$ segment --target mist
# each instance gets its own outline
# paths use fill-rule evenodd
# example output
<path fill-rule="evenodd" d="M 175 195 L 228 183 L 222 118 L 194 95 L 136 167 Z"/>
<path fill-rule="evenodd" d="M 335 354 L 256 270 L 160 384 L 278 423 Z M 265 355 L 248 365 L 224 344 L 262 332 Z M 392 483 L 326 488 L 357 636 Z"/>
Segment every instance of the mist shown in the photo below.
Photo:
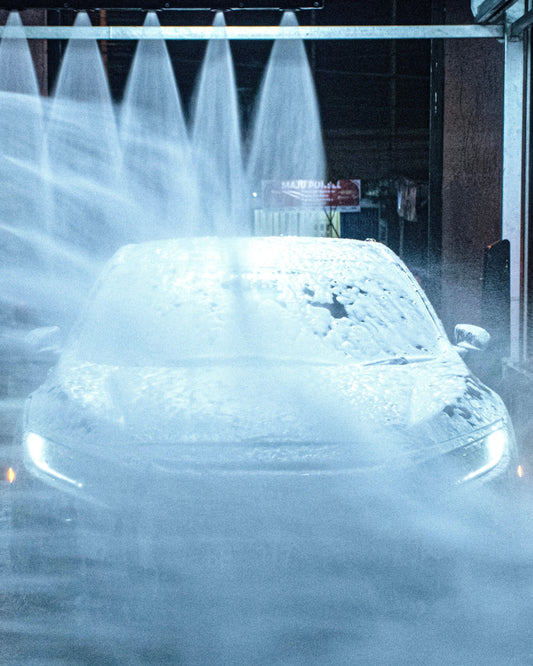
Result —
<path fill-rule="evenodd" d="M 53 97 L 41 99 L 19 17 L 12 13 L 0 47 L 0 166 L 4 194 L 0 201 L 1 334 L 6 350 L 19 350 L 29 330 L 60 326 L 64 356 L 53 373 L 24 358 L 1 397 L 6 404 L 25 387 L 34 392 L 32 418 L 44 428 L 32 445 L 44 447 L 67 431 L 75 445 L 61 460 L 69 493 L 26 479 L 15 503 L 11 487 L 4 490 L 0 516 L 0 663 L 370 664 L 521 664 L 533 662 L 531 564 L 533 552 L 532 502 L 529 490 L 511 483 L 444 486 L 422 465 L 414 475 L 403 463 L 415 443 L 390 427 L 408 415 L 419 437 L 430 443 L 433 420 L 454 390 L 458 364 L 449 363 L 448 383 L 437 384 L 423 366 L 416 370 L 420 394 L 410 393 L 405 365 L 388 367 L 376 374 L 351 362 L 339 369 L 336 358 L 348 346 L 332 309 L 337 301 L 352 308 L 347 293 L 328 279 L 303 303 L 312 331 L 334 331 L 324 343 L 296 331 L 290 297 L 280 307 L 274 296 L 255 306 L 248 245 L 219 245 L 217 238 L 254 236 L 252 194 L 263 180 L 322 179 L 326 170 L 317 101 L 304 47 L 296 41 L 274 43 L 246 141 L 241 127 L 230 46 L 223 40 L 207 44 L 188 125 L 164 40 L 140 41 L 121 105 L 112 104 L 96 41 L 70 40 Z M 125 276 L 119 292 L 111 285 L 96 309 L 86 299 L 101 288 L 100 271 L 114 254 L 106 274 L 131 261 L 139 270 Z M 166 260 L 166 286 L 182 298 L 166 312 L 150 283 Z M 115 255 L 121 246 L 145 241 L 155 252 L 148 257 L 131 247 Z M 292 251 L 286 255 L 313 275 L 313 261 Z M 173 269 L 184 247 L 192 258 L 183 275 Z M 274 271 L 258 287 L 268 293 L 280 271 Z M 283 365 L 271 360 L 291 340 Z M 200 379 L 193 362 L 207 349 Z M 356 375 L 363 387 L 356 396 L 349 392 Z M 180 442 L 170 450 L 164 434 L 170 432 Z M 222 313 L 231 312 L 232 329 L 224 329 Z M 26 436 L 21 414 L 15 442 Z M 303 359 L 324 354 L 317 368 Z M 365 352 L 378 337 L 366 331 Z M 147 14 L 146 25 L 158 26 L 156 14 Z M 53 449 L 41 458 L 52 469 Z M 87 15 L 78 14 L 77 25 L 88 25 Z M 288 13 L 283 25 L 297 21 Z"/>

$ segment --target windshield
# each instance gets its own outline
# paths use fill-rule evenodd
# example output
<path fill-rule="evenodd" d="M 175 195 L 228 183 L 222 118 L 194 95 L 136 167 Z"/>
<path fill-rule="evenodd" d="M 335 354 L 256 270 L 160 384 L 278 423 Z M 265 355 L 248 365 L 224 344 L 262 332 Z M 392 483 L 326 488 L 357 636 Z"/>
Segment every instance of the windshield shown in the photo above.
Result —
<path fill-rule="evenodd" d="M 131 262 L 115 262 L 100 282 L 70 347 L 80 359 L 103 364 L 145 366 L 170 366 L 205 360 L 272 359 L 316 363 L 337 363 L 346 358 L 368 363 L 390 359 L 430 357 L 438 353 L 440 342 L 439 331 L 411 280 L 402 268 L 392 262 L 361 262 L 360 271 L 339 262 L 311 262 L 310 266 L 280 263 L 277 267 L 257 265 L 222 266 L 220 255 L 205 256 L 203 261 L 180 260 L 176 256 L 172 261 L 164 252 Z"/>

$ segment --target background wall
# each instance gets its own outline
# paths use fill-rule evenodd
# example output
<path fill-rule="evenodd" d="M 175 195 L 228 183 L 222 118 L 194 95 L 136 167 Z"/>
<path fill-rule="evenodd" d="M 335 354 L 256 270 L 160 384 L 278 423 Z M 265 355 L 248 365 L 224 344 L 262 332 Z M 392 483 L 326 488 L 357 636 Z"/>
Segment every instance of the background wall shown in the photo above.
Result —
<path fill-rule="evenodd" d="M 445 42 L 445 78 L 444 99 L 442 213 L 442 317 L 450 330 L 455 323 L 462 322 L 488 325 L 481 318 L 481 291 L 484 248 L 501 238 L 501 206 L 503 103 L 503 45 L 495 40 L 449 40 Z M 447 0 L 447 22 L 462 23 L 472 22 L 469 3 L 461 0 Z"/>

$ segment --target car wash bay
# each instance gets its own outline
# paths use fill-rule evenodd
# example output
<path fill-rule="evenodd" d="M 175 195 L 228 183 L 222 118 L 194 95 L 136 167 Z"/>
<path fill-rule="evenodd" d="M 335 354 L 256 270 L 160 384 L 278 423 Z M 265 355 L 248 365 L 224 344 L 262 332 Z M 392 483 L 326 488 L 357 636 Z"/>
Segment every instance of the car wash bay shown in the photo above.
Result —
<path fill-rule="evenodd" d="M 372 215 L 378 207 L 387 225 L 387 241 L 421 279 L 451 337 L 455 324 L 465 322 L 485 326 L 493 336 L 492 348 L 483 359 L 470 359 L 476 371 L 505 394 L 517 421 L 518 433 L 528 431 L 528 424 L 519 422 L 529 398 L 529 353 L 531 337 L 529 186 L 529 13 L 522 3 L 486 1 L 473 9 L 463 0 L 436 1 L 422 12 L 413 3 L 392 1 L 378 11 L 362 3 L 352 10 L 330 0 L 323 8 L 299 12 L 299 36 L 306 40 L 321 105 L 330 178 L 361 178 L 362 192 Z M 74 11 L 54 9 L 45 3 L 35 3 L 36 7 L 22 12 L 42 93 L 52 90 L 66 39 L 71 35 Z M 138 38 L 143 39 L 142 14 L 125 10 L 94 11 L 86 37 L 98 37 L 114 95 L 121 96 L 125 63 Z M 182 63 L 186 47 L 190 63 L 201 57 L 195 53 L 212 33 L 207 26 L 211 14 L 202 11 L 164 12 L 159 13 L 169 48 Z M 271 39 L 284 33 L 276 28 L 276 12 L 235 11 L 226 13 L 233 48 L 268 49 Z M 397 211 L 391 186 L 404 179 L 418 184 L 418 224 L 403 221 Z M 256 91 L 258 75 L 247 73 L 241 86 L 242 115 L 250 115 L 250 96 Z M 346 50 L 360 78 L 347 78 L 347 61 L 338 53 Z M 185 97 L 192 94 L 193 81 L 184 80 Z M 364 58 L 365 49 L 378 64 L 373 69 Z M 423 68 L 404 56 L 412 50 Z M 347 222 L 341 235 L 354 233 Z M 384 119 L 380 127 L 372 124 L 377 116 Z M 190 2 L 191 9 L 206 4 Z M 400 227 L 405 235 L 405 243 L 400 241 Z"/>

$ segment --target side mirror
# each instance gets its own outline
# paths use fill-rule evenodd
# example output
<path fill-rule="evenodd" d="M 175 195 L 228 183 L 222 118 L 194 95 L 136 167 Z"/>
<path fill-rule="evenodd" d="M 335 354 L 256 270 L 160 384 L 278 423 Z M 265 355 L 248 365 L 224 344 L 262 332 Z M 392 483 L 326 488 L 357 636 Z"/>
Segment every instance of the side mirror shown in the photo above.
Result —
<path fill-rule="evenodd" d="M 491 338 L 490 334 L 484 329 L 477 326 L 466 324 L 459 324 L 455 326 L 454 336 L 455 338 L 455 345 L 460 354 L 464 355 L 469 351 L 484 351 L 487 347 Z"/>

